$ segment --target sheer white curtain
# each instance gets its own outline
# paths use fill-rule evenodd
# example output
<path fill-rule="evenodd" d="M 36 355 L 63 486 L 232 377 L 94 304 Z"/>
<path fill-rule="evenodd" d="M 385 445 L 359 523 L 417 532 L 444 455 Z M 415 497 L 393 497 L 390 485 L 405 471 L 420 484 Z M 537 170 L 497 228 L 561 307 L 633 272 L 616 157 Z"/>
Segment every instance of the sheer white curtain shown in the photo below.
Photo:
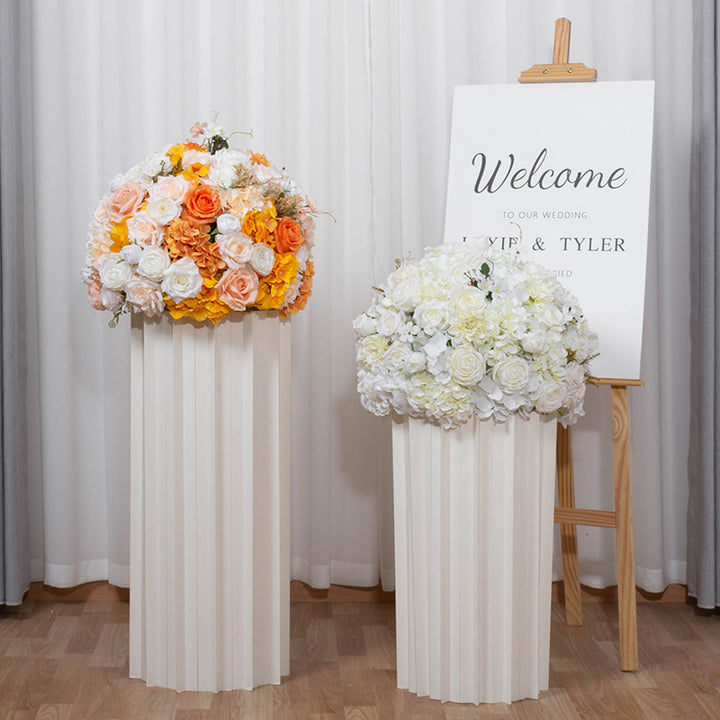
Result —
<path fill-rule="evenodd" d="M 315 293 L 307 309 L 293 320 L 292 575 L 315 586 L 393 584 L 390 427 L 361 409 L 355 390 L 352 318 L 370 302 L 371 286 L 385 278 L 396 258 L 442 241 L 451 95 L 455 84 L 514 82 L 522 69 L 551 59 L 554 19 L 567 15 L 574 23 L 570 58 L 598 68 L 601 80 L 657 79 L 656 142 L 643 375 L 648 387 L 631 393 L 638 582 L 651 591 L 684 580 L 689 310 L 687 255 L 691 26 L 691 3 L 610 1 L 454 0 L 207 0 L 67 0 L 55 4 L 33 0 L 25 16 L 32 47 L 25 71 L 34 106 L 28 125 L 35 160 L 32 168 L 34 237 L 29 243 L 28 310 L 35 395 L 30 408 L 31 478 L 34 578 L 59 587 L 104 578 L 123 586 L 128 578 L 129 321 L 110 331 L 104 317 L 88 308 L 79 279 L 87 222 L 109 178 L 216 112 L 226 130 L 255 130 L 251 145 L 287 167 L 320 208 L 334 213 L 318 222 Z M 578 501 L 599 507 L 612 504 L 608 397 L 591 389 L 587 416 L 575 435 Z M 614 584 L 614 543 L 610 531 L 580 530 L 582 580 L 593 585 Z M 622 292 L 608 278 L 608 292 Z"/>

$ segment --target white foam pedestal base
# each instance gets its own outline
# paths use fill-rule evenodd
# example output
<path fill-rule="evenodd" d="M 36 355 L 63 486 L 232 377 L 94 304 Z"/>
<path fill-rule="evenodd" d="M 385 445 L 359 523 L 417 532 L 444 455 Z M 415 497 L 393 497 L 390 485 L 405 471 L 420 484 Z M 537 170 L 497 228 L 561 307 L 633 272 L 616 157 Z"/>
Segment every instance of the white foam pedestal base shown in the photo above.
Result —
<path fill-rule="evenodd" d="M 144 679 L 148 685 L 183 690 L 214 691 L 250 688 L 279 681 L 289 673 L 289 455 L 290 325 L 271 313 L 250 313 L 223 321 L 217 328 L 170 322 L 166 317 L 153 321 L 133 319 L 131 346 L 131 531 L 130 676 Z"/>
<path fill-rule="evenodd" d="M 556 426 L 556 422 L 533 415 L 529 421 L 514 418 L 503 424 L 474 419 L 460 429 L 448 431 L 417 419 L 405 418 L 393 421 L 393 443 L 398 687 L 443 701 L 480 704 L 535 698 L 548 687 Z"/>

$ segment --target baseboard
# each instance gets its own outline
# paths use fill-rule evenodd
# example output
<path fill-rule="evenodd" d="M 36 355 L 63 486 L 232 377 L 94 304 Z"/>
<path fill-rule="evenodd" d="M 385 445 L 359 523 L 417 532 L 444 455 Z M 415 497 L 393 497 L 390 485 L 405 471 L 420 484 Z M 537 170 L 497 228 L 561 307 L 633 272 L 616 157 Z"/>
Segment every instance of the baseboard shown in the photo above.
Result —
<path fill-rule="evenodd" d="M 640 588 L 636 588 L 636 599 L 638 603 L 649 602 L 678 603 L 687 603 L 687 585 L 672 584 L 667 586 L 661 593 L 651 593 Z M 614 586 L 599 589 L 581 585 L 582 602 L 618 602 L 618 587 Z M 564 602 L 564 585 L 562 581 L 555 581 L 552 587 L 552 602 Z"/>
<path fill-rule="evenodd" d="M 394 602 L 396 593 L 383 591 L 380 585 L 367 588 L 333 585 L 326 589 L 315 589 L 300 581 L 292 581 L 290 593 L 291 602 L 364 602 L 375 603 Z"/>
<path fill-rule="evenodd" d="M 116 601 L 127 602 L 129 598 L 129 589 L 114 586 L 104 581 L 98 581 L 71 588 L 54 588 L 38 582 L 32 583 L 24 599 L 36 602 L 105 602 Z M 326 589 L 315 589 L 299 581 L 292 581 L 290 591 L 291 602 L 360 602 L 379 603 L 394 602 L 395 593 L 382 590 L 381 586 L 363 588 L 333 585 Z M 671 584 L 662 593 L 650 593 L 641 589 L 637 589 L 637 602 L 687 603 L 687 585 Z M 582 586 L 582 602 L 617 602 L 617 586 L 599 589 Z M 564 602 L 563 581 L 553 582 L 552 595 L 552 602 Z"/>
<path fill-rule="evenodd" d="M 88 583 L 70 588 L 55 588 L 39 582 L 31 583 L 30 587 L 23 600 L 38 602 L 106 602 L 129 601 L 129 589 L 115 586 L 105 581 L 97 581 Z"/>

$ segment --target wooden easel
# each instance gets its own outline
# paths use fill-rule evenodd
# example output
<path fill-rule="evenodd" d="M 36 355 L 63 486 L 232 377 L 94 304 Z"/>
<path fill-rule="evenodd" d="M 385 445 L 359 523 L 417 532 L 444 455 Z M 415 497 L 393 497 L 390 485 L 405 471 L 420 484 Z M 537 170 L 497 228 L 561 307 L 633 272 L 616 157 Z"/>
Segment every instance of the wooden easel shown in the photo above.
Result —
<path fill-rule="evenodd" d="M 590 380 L 594 385 L 610 385 L 611 391 L 615 511 L 607 511 L 575 508 L 571 430 L 558 425 L 557 446 L 558 505 L 555 509 L 555 522 L 560 523 L 563 564 L 566 619 L 569 625 L 582 625 L 582 609 L 577 550 L 577 525 L 615 528 L 618 582 L 620 664 L 622 671 L 636 671 L 638 667 L 637 624 L 634 549 L 632 517 L 631 463 L 628 402 L 628 387 L 645 385 L 641 380 L 603 378 Z M 536 65 L 520 74 L 519 82 L 527 83 L 596 81 L 598 72 L 580 63 L 568 64 L 571 22 L 565 18 L 556 20 L 553 63 L 548 65 Z"/>

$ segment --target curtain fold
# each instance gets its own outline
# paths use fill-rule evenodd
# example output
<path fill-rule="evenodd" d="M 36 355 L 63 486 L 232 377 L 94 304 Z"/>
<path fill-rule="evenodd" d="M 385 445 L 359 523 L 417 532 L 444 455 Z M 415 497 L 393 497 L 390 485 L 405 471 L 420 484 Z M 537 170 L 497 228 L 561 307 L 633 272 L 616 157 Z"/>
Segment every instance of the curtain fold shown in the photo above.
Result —
<path fill-rule="evenodd" d="M 26 342 L 23 318 L 25 309 L 24 252 L 27 237 L 24 226 L 22 134 L 21 61 L 21 2 L 9 1 L 0 4 L 0 341 L 1 345 L 0 360 L 0 455 L 2 462 L 0 469 L 0 604 L 15 605 L 20 603 L 30 581 L 30 559 L 26 456 Z"/>
<path fill-rule="evenodd" d="M 718 84 L 720 56 L 718 52 L 718 9 L 714 0 L 694 0 L 693 115 L 691 194 L 691 259 L 692 323 L 691 404 L 694 410 L 691 416 L 689 467 L 688 540 L 688 592 L 702 609 L 720 607 L 720 416 L 720 388 L 717 383 L 720 372 L 720 329 L 719 298 L 716 289 L 720 263 L 717 242 L 720 225 L 717 196 L 720 167 L 718 156 Z"/>
<path fill-rule="evenodd" d="M 333 213 L 318 220 L 314 295 L 305 311 L 293 319 L 292 418 L 292 575 L 319 588 L 332 583 L 393 588 L 391 424 L 362 410 L 356 391 L 353 318 L 369 304 L 372 286 L 384 280 L 398 258 L 442 242 L 452 90 L 457 84 L 515 82 L 521 70 L 551 59 L 555 18 L 566 15 L 574 22 L 570 59 L 598 68 L 601 80 L 655 79 L 657 110 L 643 367 L 647 387 L 631 393 L 637 572 L 639 584 L 652 592 L 685 579 L 685 517 L 689 403 L 689 291 L 683 279 L 688 267 L 691 15 L 688 4 L 662 0 L 629 5 L 623 0 L 490 0 L 241 0 L 153 0 L 65 0 L 59 4 L 30 0 L 32 54 L 20 77 L 32 90 L 34 237 L 32 269 L 38 280 L 28 313 L 38 315 L 28 366 L 39 396 L 29 409 L 33 577 L 61 587 L 104 578 L 121 585 L 128 582 L 129 321 L 113 330 L 87 305 L 79 278 L 88 221 L 110 178 L 185 133 L 189 126 L 220 111 L 219 122 L 228 130 L 255 130 L 249 145 L 285 167 L 321 209 Z M 574 434 L 578 502 L 603 509 L 613 504 L 608 395 L 590 389 L 586 416 Z M 608 531 L 587 527 L 579 537 L 582 581 L 595 586 L 615 584 L 614 541 Z"/>

